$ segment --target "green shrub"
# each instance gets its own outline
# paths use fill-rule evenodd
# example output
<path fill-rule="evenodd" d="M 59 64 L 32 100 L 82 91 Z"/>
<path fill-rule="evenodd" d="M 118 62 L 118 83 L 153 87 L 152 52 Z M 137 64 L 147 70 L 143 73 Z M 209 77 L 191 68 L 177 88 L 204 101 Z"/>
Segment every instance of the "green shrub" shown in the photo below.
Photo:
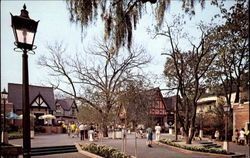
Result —
<path fill-rule="evenodd" d="M 81 148 L 84 150 L 100 156 L 107 158 L 129 158 L 132 156 L 123 153 L 121 152 L 117 149 L 109 146 L 103 145 L 92 143 L 88 143 L 84 144 L 80 144 Z"/>
<path fill-rule="evenodd" d="M 22 138 L 22 133 L 16 132 L 12 133 L 9 133 L 8 136 L 9 141 L 11 139 L 17 139 Z"/>
<path fill-rule="evenodd" d="M 158 142 L 160 142 L 164 144 L 170 145 L 176 147 L 188 150 L 203 152 L 213 153 L 220 154 L 226 154 L 230 155 L 231 154 L 235 154 L 232 152 L 227 152 L 226 150 L 215 148 L 210 148 L 199 146 L 189 146 L 177 144 L 175 143 L 176 141 L 169 139 L 163 139 Z"/>

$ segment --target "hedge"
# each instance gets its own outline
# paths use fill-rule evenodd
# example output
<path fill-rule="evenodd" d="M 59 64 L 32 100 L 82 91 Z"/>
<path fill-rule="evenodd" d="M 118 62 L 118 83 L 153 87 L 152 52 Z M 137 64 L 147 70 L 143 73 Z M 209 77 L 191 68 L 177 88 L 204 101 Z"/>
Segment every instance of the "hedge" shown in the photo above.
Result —
<path fill-rule="evenodd" d="M 228 155 L 235 154 L 232 152 L 227 152 L 226 150 L 219 148 L 211 148 L 200 146 L 190 146 L 182 145 L 175 143 L 176 141 L 169 139 L 161 139 L 163 140 L 158 141 L 164 144 L 170 145 L 176 147 L 188 150 L 195 151 L 210 153 L 223 154 Z"/>
<path fill-rule="evenodd" d="M 87 143 L 85 144 L 80 144 L 81 148 L 84 150 L 100 156 L 107 158 L 131 158 L 131 156 L 121 152 L 117 149 L 109 146 L 103 145 L 92 143 Z"/>
<path fill-rule="evenodd" d="M 9 133 L 8 136 L 9 141 L 11 139 L 18 139 L 23 137 L 22 133 L 16 132 L 12 133 Z"/>

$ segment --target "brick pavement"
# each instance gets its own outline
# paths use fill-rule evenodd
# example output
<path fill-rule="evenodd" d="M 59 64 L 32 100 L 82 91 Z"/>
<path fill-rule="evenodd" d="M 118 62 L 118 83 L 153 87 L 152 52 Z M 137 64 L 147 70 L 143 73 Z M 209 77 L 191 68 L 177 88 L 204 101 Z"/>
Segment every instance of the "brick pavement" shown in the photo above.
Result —
<path fill-rule="evenodd" d="M 214 157 L 212 156 L 202 156 L 199 154 L 193 154 L 185 153 L 165 147 L 159 146 L 155 144 L 153 144 L 153 148 L 148 148 L 146 145 L 146 139 L 137 139 L 137 154 L 139 158 L 205 158 Z M 70 145 L 75 143 L 88 142 L 87 140 L 83 141 L 80 141 L 79 138 L 72 138 L 68 136 L 65 134 L 53 134 L 49 135 L 43 135 L 35 136 L 35 137 L 31 142 L 32 147 L 50 146 L 65 145 Z M 132 134 L 128 135 L 126 150 L 127 154 L 135 155 L 135 143 L 134 136 L 135 135 Z M 117 148 L 121 150 L 122 150 L 122 140 L 120 139 L 105 139 L 101 142 L 100 140 L 95 142 L 97 143 L 101 143 L 109 145 Z M 81 153 L 70 153 L 66 154 L 63 154 L 49 155 L 45 157 L 51 158 L 65 158 L 74 157 L 78 158 L 78 156 L 81 157 L 86 158 L 85 156 L 80 154 Z M 241 146 L 234 146 L 234 145 L 230 143 L 230 150 L 234 150 L 241 151 L 241 153 L 247 151 Z M 16 139 L 12 140 L 9 140 L 10 143 L 15 144 L 22 145 L 22 139 Z M 173 135 L 163 134 L 162 137 L 165 138 L 173 138 Z M 46 156 L 43 156 L 40 158 L 44 157 Z"/>
<path fill-rule="evenodd" d="M 72 145 L 81 141 L 77 137 L 73 138 L 70 137 L 66 134 L 52 134 L 50 135 L 39 135 L 35 136 L 35 138 L 31 140 L 31 147 L 38 147 L 53 146 L 68 145 Z M 38 156 L 34 156 L 34 158 L 88 158 L 88 157 L 77 152 L 73 153 L 69 153 L 57 154 Z M 14 140 L 9 140 L 10 145 L 11 144 L 22 145 L 23 142 L 22 139 L 12 139 Z M 19 158 L 22 158 L 22 156 L 19 156 Z"/>

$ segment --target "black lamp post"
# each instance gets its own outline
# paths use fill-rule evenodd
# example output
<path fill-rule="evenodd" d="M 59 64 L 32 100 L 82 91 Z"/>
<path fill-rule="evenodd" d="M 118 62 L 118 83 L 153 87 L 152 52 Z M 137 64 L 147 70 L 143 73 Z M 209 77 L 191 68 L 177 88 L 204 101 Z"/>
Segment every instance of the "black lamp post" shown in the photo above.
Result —
<path fill-rule="evenodd" d="M 223 108 L 224 108 L 225 116 L 226 116 L 225 121 L 225 140 L 223 146 L 223 147 L 227 152 L 229 148 L 228 135 L 228 117 L 230 109 L 230 105 L 229 104 L 225 104 Z"/>
<path fill-rule="evenodd" d="M 1 92 L 1 98 L 2 98 L 4 102 L 3 101 L 4 105 L 3 103 L 4 106 L 3 113 L 3 143 L 6 144 L 8 143 L 7 133 L 6 128 L 6 102 L 8 94 L 5 89 Z M 1 131 L 2 133 L 2 130 Z"/>
<path fill-rule="evenodd" d="M 13 16 L 11 13 L 11 18 L 12 24 L 11 24 L 15 38 L 15 45 L 20 49 L 23 51 L 23 73 L 22 77 L 23 77 L 22 97 L 23 119 L 23 156 L 26 158 L 30 157 L 31 142 L 30 141 L 30 115 L 29 94 L 29 88 L 28 67 L 28 51 L 32 51 L 37 47 L 33 45 L 37 29 L 38 23 L 40 21 L 35 21 L 29 18 L 28 12 L 26 9 L 26 5 L 24 4 L 23 8 L 21 11 L 21 15 L 19 16 Z"/>

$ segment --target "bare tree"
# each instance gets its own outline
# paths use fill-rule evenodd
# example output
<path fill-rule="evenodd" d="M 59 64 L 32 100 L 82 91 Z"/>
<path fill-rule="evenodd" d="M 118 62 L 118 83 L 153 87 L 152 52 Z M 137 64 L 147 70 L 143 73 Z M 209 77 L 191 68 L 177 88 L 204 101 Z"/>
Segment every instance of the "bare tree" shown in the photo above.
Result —
<path fill-rule="evenodd" d="M 176 111 L 177 116 L 184 131 L 187 144 L 191 144 L 194 135 L 196 115 L 197 102 L 201 96 L 205 91 L 208 80 L 207 73 L 216 55 L 215 53 L 212 53 L 210 45 L 205 45 L 205 43 L 210 43 L 206 40 L 207 35 L 202 24 L 199 27 L 201 31 L 201 36 L 197 45 L 196 45 L 190 41 L 191 47 L 188 51 L 181 51 L 179 44 L 179 39 L 186 36 L 179 36 L 181 33 L 181 23 L 180 19 L 176 19 L 176 23 L 172 25 L 167 25 L 167 30 L 163 32 L 156 34 L 165 36 L 169 39 L 171 48 L 170 52 L 164 54 L 168 55 L 164 71 L 166 77 L 168 81 L 168 86 L 177 89 L 177 95 L 181 98 L 177 97 L 178 104 Z"/>
<path fill-rule="evenodd" d="M 136 81 L 134 80 L 130 80 L 126 86 L 125 90 L 121 93 L 119 97 L 119 101 L 121 105 L 125 109 L 126 113 L 126 123 L 133 123 L 134 127 L 136 126 L 134 125 L 142 124 L 146 125 L 150 122 L 151 118 L 150 119 L 149 109 L 150 105 L 152 105 L 155 98 L 152 98 L 155 96 L 153 96 L 147 92 L 151 84 L 150 83 L 145 81 L 145 78 L 141 78 L 141 79 Z"/>
<path fill-rule="evenodd" d="M 125 48 L 118 51 L 123 51 L 117 55 L 116 52 L 110 43 L 104 42 L 97 42 L 97 44 L 89 49 L 88 52 L 83 54 L 77 53 L 75 57 L 70 57 L 66 56 L 65 51 L 66 51 L 60 43 L 53 46 L 48 46 L 49 54 L 48 56 L 42 56 L 39 60 L 38 64 L 48 69 L 51 75 L 50 84 L 55 88 L 71 96 L 80 101 L 84 104 L 93 107 L 99 113 L 102 118 L 102 123 L 104 132 L 104 136 L 107 136 L 107 128 L 106 123 L 112 108 L 118 106 L 117 103 L 118 94 L 123 90 L 123 86 L 128 79 L 132 79 L 137 77 L 140 69 L 148 63 L 149 63 L 151 59 L 146 53 L 144 49 L 140 47 L 134 47 L 130 50 Z"/>

